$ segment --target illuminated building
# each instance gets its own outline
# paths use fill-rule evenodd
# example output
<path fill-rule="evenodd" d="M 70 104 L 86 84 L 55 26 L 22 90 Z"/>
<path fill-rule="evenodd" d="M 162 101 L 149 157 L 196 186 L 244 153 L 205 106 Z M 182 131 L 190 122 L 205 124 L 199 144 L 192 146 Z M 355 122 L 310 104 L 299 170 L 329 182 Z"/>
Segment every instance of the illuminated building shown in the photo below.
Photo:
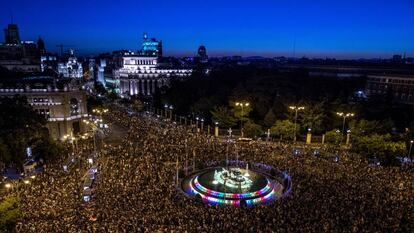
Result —
<path fill-rule="evenodd" d="M 123 97 L 141 94 L 144 95 L 151 95 L 155 92 L 156 88 L 159 88 L 168 86 L 170 78 L 175 77 L 186 77 L 192 74 L 192 69 L 165 69 L 158 66 L 158 57 L 150 56 L 135 55 L 134 53 L 124 53 L 122 57 L 122 64 L 120 68 L 114 70 L 113 73 L 114 80 L 105 80 L 115 85 L 116 91 Z"/>
<path fill-rule="evenodd" d="M 16 81 L 16 79 L 5 80 L 1 80 L 0 85 L 0 97 L 13 97 L 16 95 L 25 96 L 28 102 L 39 114 L 44 115 L 48 122 L 47 127 L 51 136 L 55 139 L 62 139 L 64 135 L 82 133 L 86 132 L 87 128 L 82 122 L 83 119 L 88 117 L 87 108 L 87 99 L 86 92 L 74 83 L 74 80 L 67 79 L 59 80 L 49 76 L 37 76 L 33 77 L 27 77 Z"/>
<path fill-rule="evenodd" d="M 55 55 L 46 53 L 42 55 L 41 54 L 40 61 L 40 68 L 41 72 L 43 72 L 48 69 L 56 70 L 57 64 L 57 57 Z"/>
<path fill-rule="evenodd" d="M 100 59 L 100 62 L 98 68 L 97 79 L 98 83 L 99 81 L 105 88 L 106 84 L 105 76 L 104 76 L 106 64 L 107 64 L 105 59 Z"/>
<path fill-rule="evenodd" d="M 93 80 L 95 77 L 95 59 L 89 59 L 88 70 L 88 78 L 89 80 Z"/>
<path fill-rule="evenodd" d="M 68 78 L 81 79 L 83 76 L 83 71 L 82 64 L 79 62 L 78 61 L 74 54 L 74 50 L 70 50 L 70 55 L 67 60 L 67 62 L 60 62 L 58 65 L 58 73 L 62 75 L 64 76 L 62 77 Z"/>
<path fill-rule="evenodd" d="M 385 95 L 390 94 L 393 96 L 394 100 L 400 102 L 405 103 L 414 104 L 414 75 L 368 75 L 367 77 L 366 92 L 368 96 L 379 95 Z"/>
<path fill-rule="evenodd" d="M 149 39 L 147 33 L 144 33 L 141 52 L 140 50 L 139 54 L 142 56 L 146 56 L 161 57 L 162 55 L 162 41 L 158 41 L 157 39 L 153 38 Z"/>

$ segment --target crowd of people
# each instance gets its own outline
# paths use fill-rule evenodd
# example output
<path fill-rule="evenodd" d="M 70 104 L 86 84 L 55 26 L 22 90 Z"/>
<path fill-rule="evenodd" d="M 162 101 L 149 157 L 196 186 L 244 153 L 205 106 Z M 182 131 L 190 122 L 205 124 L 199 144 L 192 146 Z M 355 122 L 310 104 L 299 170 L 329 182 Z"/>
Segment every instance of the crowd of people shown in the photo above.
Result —
<path fill-rule="evenodd" d="M 66 172 L 61 169 L 62 160 L 49 165 L 44 173 L 36 177 L 35 181 L 20 192 L 23 216 L 15 227 L 17 232 L 212 232 L 218 231 L 225 232 L 411 232 L 414 226 L 413 170 L 409 168 L 373 166 L 356 155 L 339 153 L 340 160 L 334 160 L 321 148 L 321 156 L 315 156 L 311 153 L 294 154 L 296 146 L 288 144 L 252 141 L 248 142 L 231 142 L 197 131 L 195 126 L 184 126 L 150 114 L 136 115 L 129 112 L 121 106 L 113 105 L 107 118 L 112 124 L 125 129 L 125 134 L 121 142 L 107 144 L 97 160 L 98 176 L 93 188 L 91 201 L 86 203 L 82 199 L 82 177 L 88 167 L 84 159 L 79 159 L 79 163 Z M 293 190 L 287 197 L 267 204 L 250 207 L 215 206 L 203 203 L 198 199 L 188 197 L 181 192 L 177 185 L 176 168 L 182 169 L 189 166 L 200 167 L 212 161 L 222 161 L 227 158 L 267 164 L 287 172 L 292 178 Z M 88 154 L 92 149 L 86 143 L 79 156 Z"/>

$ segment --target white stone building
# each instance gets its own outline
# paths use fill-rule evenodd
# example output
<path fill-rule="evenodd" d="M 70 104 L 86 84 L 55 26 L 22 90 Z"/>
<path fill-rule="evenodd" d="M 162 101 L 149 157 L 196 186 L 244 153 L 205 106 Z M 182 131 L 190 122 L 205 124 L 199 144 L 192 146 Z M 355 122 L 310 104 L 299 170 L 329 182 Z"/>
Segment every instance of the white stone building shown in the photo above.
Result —
<path fill-rule="evenodd" d="M 122 67 L 113 71 L 113 75 L 119 90 L 119 94 L 123 97 L 141 94 L 146 95 L 152 95 L 155 91 L 156 88 L 160 88 L 164 86 L 168 86 L 171 77 L 186 77 L 191 75 L 192 71 L 191 69 L 164 69 L 157 67 L 158 61 L 158 57 L 147 57 L 136 55 L 130 55 L 128 54 L 122 57 Z"/>

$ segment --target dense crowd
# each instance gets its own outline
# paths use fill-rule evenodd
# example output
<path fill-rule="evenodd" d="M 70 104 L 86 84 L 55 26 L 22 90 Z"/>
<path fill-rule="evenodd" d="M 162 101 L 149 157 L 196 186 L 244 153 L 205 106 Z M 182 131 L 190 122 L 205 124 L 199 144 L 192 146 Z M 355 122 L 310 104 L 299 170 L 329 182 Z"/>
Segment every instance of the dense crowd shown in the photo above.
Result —
<path fill-rule="evenodd" d="M 120 143 L 107 145 L 97 161 L 98 177 L 93 189 L 92 199 L 88 204 L 82 201 L 82 177 L 87 168 L 84 158 L 68 172 L 63 171 L 59 162 L 50 165 L 42 175 L 38 176 L 33 184 L 24 188 L 21 193 L 23 216 L 15 228 L 19 232 L 213 232 L 217 231 L 226 232 L 411 232 L 414 226 L 413 170 L 404 168 L 374 166 L 354 155 L 339 152 L 340 161 L 334 161 L 330 154 L 321 149 L 321 156 L 313 156 L 312 148 L 301 148 L 302 154 L 295 157 L 292 152 L 297 148 L 287 144 L 256 142 L 230 143 L 196 131 L 194 127 L 183 126 L 148 115 L 131 115 L 123 107 L 113 105 L 107 118 L 112 124 L 125 128 L 127 132 Z M 266 205 L 258 205 L 251 208 L 238 208 L 227 206 L 212 206 L 201 202 L 196 198 L 186 197 L 177 187 L 175 179 L 177 160 L 180 168 L 194 163 L 201 167 L 204 162 L 224 160 L 228 157 L 271 165 L 289 173 L 292 178 L 293 189 L 289 196 Z M 85 145 L 84 155 L 91 150 Z"/>

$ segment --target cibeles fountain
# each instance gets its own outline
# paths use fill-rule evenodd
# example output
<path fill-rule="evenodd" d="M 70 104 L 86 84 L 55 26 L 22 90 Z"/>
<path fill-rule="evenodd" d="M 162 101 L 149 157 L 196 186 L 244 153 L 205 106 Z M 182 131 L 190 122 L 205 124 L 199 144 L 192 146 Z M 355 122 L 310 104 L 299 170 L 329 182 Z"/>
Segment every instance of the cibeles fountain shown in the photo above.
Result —
<path fill-rule="evenodd" d="M 215 185 L 220 185 L 224 186 L 225 189 L 228 188 L 231 190 L 247 191 L 252 186 L 253 182 L 249 177 L 250 177 L 250 175 L 248 169 L 248 165 L 245 170 L 237 167 L 235 168 L 228 168 L 230 169 L 222 168 L 216 169 L 214 172 L 214 180 L 211 182 Z"/>
<path fill-rule="evenodd" d="M 290 178 L 286 173 L 282 173 L 273 167 L 262 164 L 258 164 L 246 163 L 242 161 L 228 161 L 225 166 L 214 166 L 195 171 L 181 180 L 181 189 L 185 192 L 187 196 L 201 198 L 205 203 L 214 204 L 224 204 L 238 206 L 250 206 L 261 203 L 268 203 L 286 196 L 290 190 L 291 184 Z"/>

